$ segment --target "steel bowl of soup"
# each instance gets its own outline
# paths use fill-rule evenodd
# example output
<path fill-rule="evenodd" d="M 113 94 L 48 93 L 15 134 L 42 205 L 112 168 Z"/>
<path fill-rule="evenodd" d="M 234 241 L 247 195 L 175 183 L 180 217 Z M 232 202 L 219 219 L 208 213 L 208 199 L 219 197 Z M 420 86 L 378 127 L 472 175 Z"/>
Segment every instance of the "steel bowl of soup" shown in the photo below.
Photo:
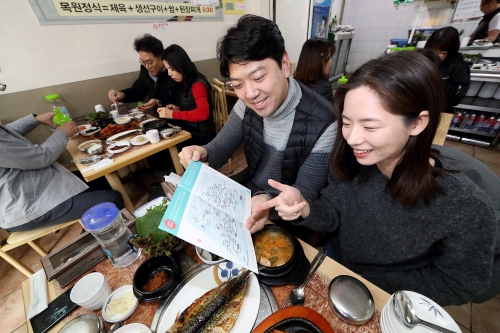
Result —
<path fill-rule="evenodd" d="M 262 230 L 252 235 L 253 243 L 258 265 L 259 273 L 264 276 L 275 277 L 281 276 L 287 274 L 292 268 L 297 258 L 297 254 L 295 250 L 296 242 L 294 238 L 285 230 L 275 225 L 266 225 Z"/>

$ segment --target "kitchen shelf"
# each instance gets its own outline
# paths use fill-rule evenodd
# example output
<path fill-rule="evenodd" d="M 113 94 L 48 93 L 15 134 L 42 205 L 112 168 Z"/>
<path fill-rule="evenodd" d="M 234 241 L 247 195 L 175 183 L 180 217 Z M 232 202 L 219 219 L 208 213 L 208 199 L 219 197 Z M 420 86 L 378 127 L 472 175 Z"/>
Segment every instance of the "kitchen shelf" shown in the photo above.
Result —
<path fill-rule="evenodd" d="M 464 133 L 468 133 L 480 136 L 491 137 L 493 138 L 497 135 L 493 134 L 488 134 L 490 133 L 480 131 L 467 129 L 461 128 L 450 127 L 449 130 L 450 131 L 460 132 Z"/>
<path fill-rule="evenodd" d="M 459 104 L 454 107 L 454 108 L 458 109 L 462 109 L 475 111 L 484 112 L 493 113 L 497 114 L 500 113 L 500 109 L 493 108 L 487 107 L 478 106 L 465 104 Z M 467 98 L 466 96 L 464 99 Z"/>

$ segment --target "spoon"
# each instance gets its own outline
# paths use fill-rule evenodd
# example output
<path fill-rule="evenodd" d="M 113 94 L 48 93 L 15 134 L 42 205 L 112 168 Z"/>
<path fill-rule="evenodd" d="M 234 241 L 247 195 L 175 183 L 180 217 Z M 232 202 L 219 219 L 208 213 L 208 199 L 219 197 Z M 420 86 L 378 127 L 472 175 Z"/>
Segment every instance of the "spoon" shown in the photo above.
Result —
<path fill-rule="evenodd" d="M 303 284 L 299 287 L 293 289 L 290 295 L 290 303 L 295 306 L 297 305 L 301 305 L 304 303 L 305 299 L 305 295 L 304 290 L 307 284 L 316 271 L 322 263 L 326 255 L 326 253 L 323 249 L 319 254 L 318 261 L 317 259 L 316 263 L 311 269 L 306 279 Z"/>
<path fill-rule="evenodd" d="M 114 332 L 118 329 L 123 326 L 123 323 L 121 322 L 117 322 L 113 324 L 112 324 L 109 329 L 106 333 L 110 333 Z"/>
<path fill-rule="evenodd" d="M 428 328 L 437 332 L 448 333 L 457 333 L 442 327 L 423 320 L 419 318 L 416 314 L 415 310 L 409 297 L 405 292 L 401 291 L 397 291 L 393 298 L 393 310 L 395 315 L 399 321 L 407 327 L 411 329 L 418 325 Z"/>

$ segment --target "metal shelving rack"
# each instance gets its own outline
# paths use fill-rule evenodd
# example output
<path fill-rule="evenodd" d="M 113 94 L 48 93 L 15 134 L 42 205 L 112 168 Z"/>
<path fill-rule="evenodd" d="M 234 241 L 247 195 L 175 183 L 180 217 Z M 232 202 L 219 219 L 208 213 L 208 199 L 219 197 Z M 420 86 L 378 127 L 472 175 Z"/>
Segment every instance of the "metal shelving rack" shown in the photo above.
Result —
<path fill-rule="evenodd" d="M 467 97 L 467 96 L 462 99 L 461 104 L 455 106 L 455 110 L 474 111 L 492 115 L 500 114 L 500 100 L 479 98 L 480 97 Z M 450 127 L 448 133 L 459 137 L 469 139 L 475 139 L 487 142 L 490 144 L 485 148 L 492 149 L 500 140 L 500 133 L 496 134 L 490 134 L 486 132 L 462 128 Z M 475 70 L 471 70 L 471 81 L 492 82 L 500 82 L 500 73 L 497 71 Z M 473 144 L 472 142 L 467 142 L 466 139 L 461 142 Z"/>

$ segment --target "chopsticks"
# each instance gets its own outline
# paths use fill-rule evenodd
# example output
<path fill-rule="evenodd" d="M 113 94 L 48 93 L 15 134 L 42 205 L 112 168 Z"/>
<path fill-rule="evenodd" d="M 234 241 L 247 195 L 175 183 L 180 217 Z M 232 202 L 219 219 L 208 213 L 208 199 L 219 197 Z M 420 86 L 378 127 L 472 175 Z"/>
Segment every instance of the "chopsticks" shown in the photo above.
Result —
<path fill-rule="evenodd" d="M 318 252 L 311 263 L 310 271 L 309 271 L 308 275 L 305 280 L 302 284 L 296 284 L 283 304 L 281 308 L 285 308 L 289 302 L 290 301 L 290 297 L 294 289 L 300 287 L 300 286 L 305 287 L 311 278 L 322 263 L 325 257 L 326 257 L 326 253 L 325 249 L 322 249 L 322 250 Z"/>

